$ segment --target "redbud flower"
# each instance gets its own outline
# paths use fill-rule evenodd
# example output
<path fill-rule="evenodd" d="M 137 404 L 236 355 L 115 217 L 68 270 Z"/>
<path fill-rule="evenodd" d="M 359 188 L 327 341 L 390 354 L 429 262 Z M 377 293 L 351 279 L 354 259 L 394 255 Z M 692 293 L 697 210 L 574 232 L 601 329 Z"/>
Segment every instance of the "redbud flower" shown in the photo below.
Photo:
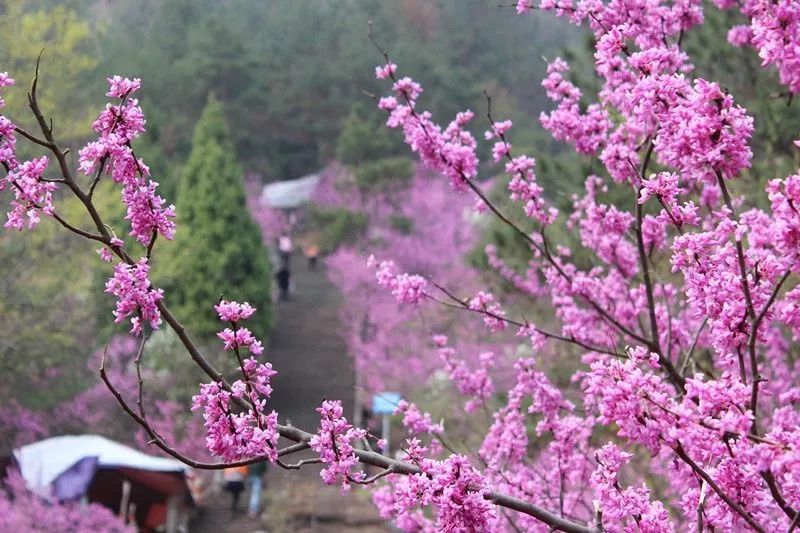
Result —
<path fill-rule="evenodd" d="M 320 474 L 324 484 L 330 484 L 341 483 L 342 492 L 349 490 L 352 483 L 365 479 L 365 472 L 356 470 L 358 459 L 354 452 L 353 443 L 360 441 L 366 437 L 366 430 L 355 428 L 342 416 L 342 407 L 340 401 L 324 401 L 317 411 L 321 414 L 320 426 L 317 433 L 309 442 L 312 449 L 317 452 L 325 465 Z"/>
<path fill-rule="evenodd" d="M 106 292 L 112 294 L 118 298 L 114 314 L 117 324 L 131 315 L 131 332 L 135 334 L 141 333 L 142 329 L 140 318 L 149 323 L 153 329 L 157 329 L 161 323 L 160 312 L 157 307 L 158 302 L 163 299 L 163 291 L 159 289 L 154 289 L 149 278 L 149 272 L 150 268 L 146 258 L 142 258 L 139 262 L 132 265 L 120 262 L 114 269 L 114 274 L 106 283 Z"/>
<path fill-rule="evenodd" d="M 219 304 L 214 306 L 215 309 L 219 315 L 220 320 L 224 322 L 238 322 L 249 318 L 255 313 L 256 309 L 246 302 L 244 303 L 240 303 L 232 301 L 222 300 Z"/>

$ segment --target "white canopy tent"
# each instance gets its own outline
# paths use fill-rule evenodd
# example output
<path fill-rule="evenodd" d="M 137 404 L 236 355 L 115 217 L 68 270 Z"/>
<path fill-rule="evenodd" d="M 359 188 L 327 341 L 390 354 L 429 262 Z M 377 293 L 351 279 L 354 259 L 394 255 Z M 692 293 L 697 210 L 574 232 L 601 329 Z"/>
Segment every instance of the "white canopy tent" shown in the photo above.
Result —
<path fill-rule="evenodd" d="M 294 209 L 308 202 L 320 178 L 319 174 L 312 174 L 296 179 L 271 183 L 264 186 L 261 198 L 264 203 L 272 208 L 283 209 Z"/>
<path fill-rule="evenodd" d="M 159 472 L 184 472 L 189 468 L 179 461 L 167 458 L 151 456 L 129 447 L 98 435 L 79 435 L 54 437 L 23 446 L 13 451 L 14 455 L 24 479 L 30 489 L 41 494 L 45 493 L 50 485 L 63 473 L 78 462 L 87 457 L 97 457 L 97 467 L 120 467 Z"/>

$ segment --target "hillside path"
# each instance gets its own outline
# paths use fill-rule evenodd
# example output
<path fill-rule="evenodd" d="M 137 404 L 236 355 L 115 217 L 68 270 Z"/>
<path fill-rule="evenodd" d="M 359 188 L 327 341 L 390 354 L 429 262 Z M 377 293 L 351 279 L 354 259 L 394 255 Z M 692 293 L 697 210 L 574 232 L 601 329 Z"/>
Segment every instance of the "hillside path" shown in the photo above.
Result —
<path fill-rule="evenodd" d="M 274 391 L 268 407 L 278 411 L 281 421 L 312 432 L 317 429 L 319 418 L 315 410 L 324 398 L 341 400 L 348 420 L 352 416 L 354 396 L 354 377 L 352 361 L 347 354 L 346 345 L 337 332 L 340 295 L 325 276 L 324 262 L 320 261 L 315 271 L 310 270 L 302 254 L 294 253 L 290 263 L 292 289 L 289 301 L 275 303 L 275 322 L 265 354 L 278 373 L 273 380 Z M 265 478 L 265 511 L 260 519 L 249 519 L 243 511 L 233 516 L 228 508 L 230 495 L 221 492 L 206 508 L 201 509 L 191 529 L 192 533 L 243 533 L 292 531 L 321 533 L 344 532 L 375 533 L 391 531 L 379 518 L 365 491 L 357 488 L 342 496 L 339 487 L 324 487 L 319 478 L 319 466 L 311 465 L 298 471 L 286 471 L 271 467 Z M 242 494 L 240 506 L 245 508 L 248 496 L 247 492 Z M 285 461 L 293 462 L 305 456 L 290 456 Z"/>

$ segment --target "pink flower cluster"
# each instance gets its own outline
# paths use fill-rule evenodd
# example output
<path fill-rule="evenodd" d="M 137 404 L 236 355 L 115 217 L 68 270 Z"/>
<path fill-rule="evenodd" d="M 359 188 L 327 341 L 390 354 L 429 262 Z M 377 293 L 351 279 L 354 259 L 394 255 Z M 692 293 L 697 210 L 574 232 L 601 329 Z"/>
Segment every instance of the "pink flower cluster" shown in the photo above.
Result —
<path fill-rule="evenodd" d="M 554 222 L 558 213 L 554 207 L 548 205 L 543 196 L 543 191 L 536 181 L 536 176 L 534 171 L 535 159 L 526 155 L 512 156 L 511 150 L 512 146 L 508 141 L 506 135 L 513 125 L 511 119 L 500 122 L 493 122 L 490 129 L 485 132 L 485 140 L 497 139 L 492 148 L 493 158 L 496 163 L 504 158 L 508 160 L 505 165 L 505 171 L 511 178 L 508 184 L 511 200 L 523 202 L 525 215 L 546 225 Z M 483 200 L 479 199 L 480 212 L 485 212 L 488 208 Z"/>
<path fill-rule="evenodd" d="M 729 42 L 736 46 L 750 46 L 758 51 L 763 66 L 772 65 L 777 67 L 781 82 L 788 87 L 791 93 L 800 93 L 800 7 L 794 0 L 778 0 L 769 2 L 756 0 L 747 0 L 740 2 L 733 2 L 729 0 L 714 0 L 717 6 L 724 9 L 735 7 L 748 19 L 749 24 L 731 28 L 728 37 Z"/>
<path fill-rule="evenodd" d="M 365 473 L 358 469 L 358 460 L 353 443 L 361 441 L 366 438 L 366 430 L 352 427 L 342 415 L 342 406 L 340 401 L 326 401 L 316 410 L 321 416 L 320 425 L 316 434 L 309 442 L 312 449 L 316 451 L 325 465 L 320 474 L 324 483 L 330 485 L 340 483 L 343 492 L 349 490 L 352 483 L 359 483 L 365 479 Z"/>
<path fill-rule="evenodd" d="M 447 339 L 443 336 L 438 336 L 434 341 L 439 346 L 438 352 L 450 380 L 454 382 L 460 393 L 470 398 L 465 405 L 465 411 L 469 413 L 473 412 L 487 401 L 495 391 L 494 384 L 488 372 L 495 366 L 495 354 L 491 352 L 483 352 L 478 357 L 479 365 L 478 369 L 470 369 L 463 360 L 456 359 L 456 353 L 454 349 L 446 345 Z"/>
<path fill-rule="evenodd" d="M 26 226 L 32 230 L 40 221 L 40 213 L 51 216 L 55 213 L 52 194 L 57 188 L 56 183 L 45 181 L 44 173 L 48 165 L 48 159 L 44 157 L 24 162 L 20 164 L 16 156 L 16 147 L 15 124 L 5 116 L 0 115 L 0 165 L 4 168 L 6 175 L 0 182 L 0 191 L 8 187 L 14 194 L 4 227 L 21 230 Z M 0 88 L 14 85 L 14 80 L 3 71 L 0 75 Z M 0 109 L 6 104 L 0 95 Z"/>
<path fill-rule="evenodd" d="M 57 188 L 55 183 L 43 181 L 44 173 L 48 165 L 48 157 L 43 157 L 24 162 L 9 172 L 4 181 L 10 185 L 10 189 L 14 192 L 14 198 L 11 202 L 11 210 L 7 215 L 8 219 L 5 224 L 5 228 L 23 229 L 26 224 L 29 229 L 33 229 L 40 221 L 40 212 L 52 216 L 55 211 L 52 194 Z M 0 184 L 0 189 L 4 188 Z"/>
<path fill-rule="evenodd" d="M 800 219 L 800 213 L 797 212 L 800 205 L 800 173 L 784 178 L 772 180 L 768 183 L 767 190 L 773 215 L 773 237 L 777 250 L 791 261 L 793 270 L 800 269 Z"/>
<path fill-rule="evenodd" d="M 604 510 L 604 517 L 625 524 L 626 530 L 646 531 L 652 533 L 671 533 L 674 529 L 667 511 L 661 502 L 650 502 L 650 493 L 648 488 L 643 484 L 637 487 L 630 487 L 622 488 L 619 478 L 620 468 L 631 460 L 632 454 L 622 451 L 614 444 L 609 443 L 599 449 L 596 454 L 597 468 L 591 477 L 592 484 L 598 497 L 600 509 Z"/>
<path fill-rule="evenodd" d="M 233 301 L 222 300 L 219 304 L 215 305 L 214 308 L 217 312 L 221 321 L 226 322 L 231 322 L 236 323 L 250 318 L 255 313 L 256 309 L 247 302 L 241 303 Z"/>
<path fill-rule="evenodd" d="M 394 413 L 395 415 L 399 414 L 403 415 L 402 423 L 409 431 L 412 435 L 423 434 L 429 434 L 433 435 L 440 434 L 444 431 L 443 427 L 441 423 L 437 424 L 433 423 L 430 414 L 426 412 L 422 412 L 416 405 L 405 400 L 401 400 Z"/>
<path fill-rule="evenodd" d="M 201 384 L 199 394 L 192 398 L 192 410 L 203 410 L 204 424 L 206 431 L 206 446 L 210 453 L 228 461 L 264 457 L 273 462 L 277 460 L 277 444 L 279 439 L 277 414 L 274 410 L 267 415 L 266 401 L 272 394 L 271 378 L 277 374 L 269 363 L 260 363 L 254 358 L 239 360 L 243 379 L 235 380 L 227 390 L 222 383 Z M 235 332 L 229 328 L 218 334 L 225 342 L 225 349 L 237 349 L 247 347 L 255 356 L 262 352 L 261 342 L 254 338 L 247 328 L 240 328 L 237 323 L 253 315 L 256 309 L 248 304 L 222 300 L 215 308 L 222 322 L 232 322 Z"/>
<path fill-rule="evenodd" d="M 106 95 L 107 97 L 122 99 L 127 97 L 132 93 L 141 88 L 141 80 L 138 78 L 131 79 L 122 77 L 118 75 L 115 75 L 110 78 L 107 78 L 110 88 Z"/>
<path fill-rule="evenodd" d="M 575 197 L 573 213 L 570 218 L 569 225 L 578 227 L 583 246 L 595 252 L 604 262 L 615 266 L 624 277 L 628 278 L 636 274 L 638 266 L 638 257 L 636 247 L 625 238 L 634 223 L 634 217 L 628 212 L 619 210 L 616 206 L 597 202 L 597 196 L 603 188 L 603 183 L 601 179 L 595 176 L 588 176 L 585 183 L 586 195 L 581 198 Z"/>
<path fill-rule="evenodd" d="M 428 451 L 417 439 L 409 439 L 404 451 L 423 471 L 419 474 L 404 476 L 392 475 L 388 477 L 389 483 L 373 493 L 373 500 L 384 519 L 392 519 L 399 528 L 405 531 L 489 531 L 496 518 L 494 506 L 484 498 L 485 483 L 479 471 L 472 466 L 466 457 L 454 454 L 441 462 L 424 457 Z M 431 507 L 435 513 L 435 521 L 425 516 L 421 509 Z"/>
<path fill-rule="evenodd" d="M 112 237 L 110 241 L 110 247 L 103 247 L 97 250 L 97 252 L 102 260 L 106 262 L 113 262 L 113 256 L 112 249 L 119 249 L 124 246 L 124 242 L 120 239 L 116 237 Z"/>
<path fill-rule="evenodd" d="M 800 268 L 800 177 L 772 180 L 767 187 L 771 211 L 741 207 L 759 204 L 728 196 L 726 183 L 751 167 L 754 120 L 719 84 L 690 76 L 693 68 L 681 46 L 683 34 L 704 19 L 700 0 L 525 0 L 516 3 L 518 13 L 547 9 L 591 28 L 595 38 L 595 65 L 602 87 L 593 103 L 567 77 L 568 65 L 559 58 L 550 64 L 543 85 L 557 108 L 540 119 L 555 138 L 570 143 L 578 153 L 597 156 L 609 177 L 631 191 L 633 210 L 602 199 L 609 191 L 602 176 L 588 176 L 585 194 L 575 196 L 568 224 L 581 237 L 581 259 L 552 241 L 547 227 L 555 218 L 535 180 L 533 158 L 511 154 L 510 121 L 492 122 L 485 136 L 495 162 L 505 159 L 512 199 L 519 200 L 542 231 L 530 237 L 532 268 L 518 275 L 487 248 L 490 264 L 518 288 L 536 287 L 550 298 L 554 318 L 545 329 L 561 328 L 547 336 L 526 322 L 517 335 L 530 336 L 538 357 L 548 361 L 559 341 L 579 350 L 586 368 L 575 371 L 570 385 L 556 385 L 529 358 L 515 361 L 516 382 L 481 445 L 482 481 L 496 489 L 589 523 L 599 518 L 608 531 L 666 531 L 701 528 L 720 530 L 786 530 L 799 506 L 797 477 L 800 454 L 789 425 L 797 418 L 799 362 L 791 354 L 791 337 L 800 338 L 800 293 L 793 278 Z M 757 48 L 766 65 L 774 65 L 793 94 L 800 89 L 798 6 L 790 1 L 719 1 L 721 7 L 739 7 L 750 23 L 730 33 L 734 41 Z M 458 360 L 444 337 L 438 339 L 439 354 L 454 385 L 475 404 L 493 405 L 502 359 L 487 356 L 477 367 Z M 420 510 L 418 479 L 392 479 L 374 497 L 382 513 L 405 530 L 434 527 Z M 483 318 L 489 331 L 500 332 L 513 305 L 503 306 L 486 290 L 464 304 Z M 641 480 L 625 487 L 623 470 L 633 455 L 669 488 L 662 502 L 652 502 L 650 489 Z M 393 113 L 390 126 L 429 127 L 429 114 L 420 120 L 392 96 L 379 105 Z M 447 176 L 459 176 L 458 160 L 441 156 L 436 142 L 420 161 Z M 591 440 L 600 426 L 615 434 L 614 444 L 598 447 Z M 407 451 L 417 464 L 432 451 L 411 440 Z M 515 529 L 541 530 L 543 524 L 523 517 Z M 547 440 L 529 448 L 528 425 Z M 404 85 L 414 103 L 423 89 L 414 81 Z M 562 386 L 583 399 L 580 412 L 567 399 Z M 381 77 L 395 80 L 396 65 L 379 69 Z M 412 150 L 419 153 L 417 136 L 406 135 Z M 507 523 L 491 522 L 485 529 L 506 529 Z M 412 410 L 411 429 L 422 416 Z M 670 260 L 674 276 L 663 275 Z"/>
<path fill-rule="evenodd" d="M 16 146 L 15 125 L 11 120 L 0 114 L 0 164 L 5 167 L 7 171 L 16 167 L 18 164 L 16 157 Z M 15 81 L 5 72 L 0 72 L 0 89 L 14 85 Z M 5 106 L 5 102 L 0 92 L 0 109 Z M 5 180 L 0 183 L 0 189 L 5 185 Z"/>
<path fill-rule="evenodd" d="M 163 290 L 153 288 L 149 276 L 150 267 L 146 258 L 142 258 L 139 262 L 134 264 L 120 263 L 115 266 L 113 276 L 107 281 L 105 292 L 112 294 L 117 297 L 116 309 L 113 313 L 115 317 L 115 322 L 119 323 L 129 316 L 132 325 L 131 332 L 137 334 L 142 333 L 142 321 L 149 323 L 153 329 L 157 329 L 161 323 L 161 316 L 157 305 L 163 298 Z"/>
<path fill-rule="evenodd" d="M 483 320 L 486 327 L 489 331 L 494 332 L 504 330 L 507 324 L 504 320 L 505 316 L 505 312 L 495 298 L 493 294 L 483 291 L 479 291 L 468 303 L 468 308 L 484 315 Z"/>
<path fill-rule="evenodd" d="M 544 128 L 551 132 L 555 139 L 566 141 L 574 145 L 577 152 L 584 154 L 594 154 L 605 140 L 607 132 L 612 126 L 607 111 L 598 104 L 593 104 L 588 107 L 585 112 L 581 112 L 579 102 L 582 92 L 570 82 L 564 78 L 564 74 L 569 68 L 566 62 L 559 58 L 549 64 L 547 69 L 548 75 L 542 83 L 549 97 L 559 104 L 558 108 L 548 114 L 543 112 L 540 116 L 540 120 Z"/>
<path fill-rule="evenodd" d="M 237 351 L 242 348 L 247 348 L 253 355 L 260 355 L 263 351 L 263 347 L 261 342 L 253 336 L 249 329 L 238 326 L 238 322 L 248 319 L 255 313 L 256 309 L 246 302 L 242 303 L 222 300 L 215 308 L 221 321 L 231 323 L 233 327 L 224 330 L 218 333 L 218 337 L 224 341 L 224 349 Z"/>
<path fill-rule="evenodd" d="M 224 340 L 224 350 L 238 350 L 242 348 L 247 348 L 253 355 L 260 355 L 263 351 L 263 347 L 260 341 L 253 336 L 249 329 L 241 327 L 235 329 L 227 328 L 217 334 L 219 338 Z"/>
<path fill-rule="evenodd" d="M 20 473 L 16 470 L 10 470 L 3 482 L 3 490 L 0 490 L 0 531 L 67 531 L 75 533 L 133 533 L 137 530 L 134 526 L 126 525 L 123 520 L 103 505 L 96 503 L 84 504 L 80 502 L 48 502 L 28 490 Z"/>
<path fill-rule="evenodd" d="M 638 202 L 643 205 L 651 198 L 655 198 L 664 208 L 655 219 L 663 228 L 674 224 L 679 230 L 686 224 L 696 226 L 700 221 L 697 208 L 691 201 L 682 204 L 678 204 L 679 196 L 686 194 L 686 190 L 679 186 L 679 176 L 673 173 L 665 172 L 651 175 L 649 179 L 643 181 Z"/>
<path fill-rule="evenodd" d="M 378 262 L 373 256 L 369 256 L 367 263 L 368 267 L 376 266 L 376 276 L 379 285 L 389 289 L 398 302 L 416 304 L 420 303 L 426 297 L 427 280 L 421 276 L 404 273 L 397 274 L 395 266 L 392 261 L 382 261 Z"/>
<path fill-rule="evenodd" d="M 717 84 L 698 79 L 688 93 L 661 119 L 659 132 L 654 142 L 660 158 L 665 163 L 680 170 L 691 180 L 714 182 L 716 178 L 714 173 L 718 172 L 727 178 L 735 177 L 742 169 L 749 168 L 752 155 L 748 142 L 754 130 L 752 117 L 748 116 L 743 108 L 734 104 L 732 96 L 723 92 Z"/>
<path fill-rule="evenodd" d="M 227 461 L 264 457 L 272 461 L 277 460 L 277 444 L 279 436 L 277 429 L 277 413 L 273 410 L 269 415 L 260 410 L 257 414 L 251 407 L 244 412 L 234 412 L 235 407 L 232 398 L 244 398 L 246 386 L 240 379 L 231 385 L 233 392 L 225 391 L 220 383 L 201 384 L 199 394 L 192 398 L 192 410 L 203 410 L 204 424 L 206 431 L 206 447 L 212 455 L 221 457 Z M 260 376 L 267 380 L 274 373 L 269 364 L 259 365 L 251 359 L 247 359 L 256 365 L 256 373 L 248 375 L 248 379 L 255 380 Z M 265 401 L 259 398 L 259 404 L 263 409 Z"/>
<path fill-rule="evenodd" d="M 174 216 L 174 205 L 167 205 L 163 198 L 156 193 L 158 183 L 150 179 L 150 171 L 143 161 L 135 156 L 131 143 L 145 131 L 145 121 L 143 112 L 136 99 L 130 97 L 141 85 L 139 78 L 132 80 L 115 76 L 108 79 L 110 86 L 107 96 L 120 99 L 119 104 L 115 105 L 109 103 L 92 125 L 93 129 L 100 134 L 99 140 L 89 143 L 80 150 L 80 170 L 89 177 L 101 172 L 108 172 L 115 182 L 122 184 L 122 201 L 127 207 L 126 219 L 131 223 L 131 235 L 140 243 L 146 246 L 159 234 L 171 240 L 175 231 Z"/>
<path fill-rule="evenodd" d="M 447 177 L 456 190 L 465 191 L 468 187 L 467 181 L 477 175 L 478 159 L 475 152 L 477 144 L 474 138 L 465 128 L 474 115 L 469 111 L 461 112 L 444 130 L 431 119 L 431 113 L 426 111 L 421 112 L 416 109 L 417 100 L 422 91 L 421 86 L 408 77 L 396 79 L 397 66 L 392 63 L 376 68 L 376 76 L 380 79 L 392 78 L 395 96 L 380 98 L 379 108 L 390 113 L 386 124 L 391 128 L 402 128 L 406 142 L 419 156 L 423 164 Z"/>

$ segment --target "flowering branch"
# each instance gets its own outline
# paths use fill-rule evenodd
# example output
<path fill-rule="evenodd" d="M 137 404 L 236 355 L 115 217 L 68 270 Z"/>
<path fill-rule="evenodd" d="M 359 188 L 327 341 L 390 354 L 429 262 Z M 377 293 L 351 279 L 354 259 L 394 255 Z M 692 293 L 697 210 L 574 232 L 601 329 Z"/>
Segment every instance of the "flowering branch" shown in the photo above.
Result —
<path fill-rule="evenodd" d="M 373 485 L 373 497 L 383 516 L 405 530 L 556 530 L 585 532 L 636 530 L 664 532 L 678 528 L 765 531 L 795 529 L 800 515 L 800 429 L 798 369 L 790 347 L 800 335 L 800 288 L 785 290 L 792 272 L 800 272 L 800 174 L 772 181 L 766 187 L 772 210 L 736 210 L 726 185 L 751 166 L 753 119 L 719 84 L 692 77 L 692 66 L 680 45 L 686 31 L 704 19 L 699 0 L 651 1 L 518 0 L 517 11 L 545 10 L 589 26 L 595 37 L 595 70 L 603 83 L 595 102 L 586 102 L 580 88 L 567 79 L 569 65 L 559 58 L 549 63 L 543 86 L 555 109 L 540 116 L 541 125 L 580 154 L 599 158 L 607 178 L 589 175 L 566 223 L 593 258 L 580 268 L 571 251 L 550 239 L 558 213 L 546 200 L 531 156 L 512 154 L 509 120 L 495 121 L 487 94 L 492 161 L 505 163 L 508 194 L 537 230 L 529 233 L 489 198 L 479 183 L 478 143 L 467 128 L 474 114 L 461 111 L 447 126 L 434 123 L 431 113 L 416 108 L 423 86 L 398 74 L 387 53 L 377 45 L 386 62 L 375 70 L 378 78 L 391 81 L 391 94 L 378 100 L 389 127 L 401 129 L 413 153 L 457 192 L 476 196 L 476 211 L 488 211 L 525 240 L 531 268 L 519 279 L 494 256 L 489 264 L 539 298 L 549 297 L 560 329 L 557 334 L 508 317 L 494 293 L 475 287 L 469 300 L 424 276 L 399 270 L 392 261 L 377 262 L 376 281 L 402 304 L 414 308 L 427 300 L 480 315 L 490 335 L 515 325 L 530 340 L 537 357 L 546 338 L 568 343 L 584 350 L 566 385 L 558 386 L 537 358 L 514 358 L 512 373 L 494 351 L 484 350 L 470 362 L 442 335 L 434 336 L 438 367 L 466 399 L 465 412 L 484 410 L 490 425 L 474 455 L 459 454 L 442 439 L 443 426 L 408 401 L 397 406 L 409 434 L 401 461 L 359 446 L 369 435 L 343 417 L 341 403 L 327 400 L 319 407 L 320 425 L 314 433 L 278 423 L 279 414 L 268 409 L 275 369 L 260 358 L 263 345 L 243 324 L 256 310 L 246 303 L 219 301 L 215 307 L 225 328 L 218 335 L 238 364 L 237 377 L 228 380 L 210 364 L 166 304 L 164 293 L 149 280 L 155 241 L 175 235 L 174 209 L 160 197 L 147 165 L 133 152 L 133 141 L 144 132 L 144 114 L 134 97 L 141 80 L 109 77 L 109 102 L 92 126 L 99 136 L 79 152 L 79 170 L 89 178 L 88 192 L 82 189 L 37 102 L 38 65 L 27 100 L 41 131 L 41 139 L 0 115 L 0 157 L 13 197 L 6 227 L 34 229 L 44 213 L 72 233 L 102 244 L 100 258 L 117 262 L 105 290 L 116 298 L 115 318 L 141 337 L 135 360 L 138 381 L 137 408 L 113 385 L 102 362 L 99 375 L 120 406 L 162 451 L 196 468 L 216 469 L 267 461 L 292 471 L 319 462 L 326 484 Z M 149 331 L 165 325 L 175 331 L 187 353 L 212 381 L 202 384 L 191 406 L 203 413 L 207 447 L 221 462 L 199 462 L 174 449 L 147 419 L 141 359 Z M 774 65 L 791 93 L 797 92 L 796 47 L 800 14 L 790 0 L 768 3 L 746 0 L 737 4 L 750 23 L 732 30 L 728 40 L 757 48 L 766 65 Z M 91 197 L 105 175 L 120 186 L 134 243 L 127 245 L 104 223 Z M 95 228 L 83 231 L 56 214 L 54 198 L 61 187 L 79 199 Z M 58 163 L 58 176 L 47 176 L 48 157 L 21 162 L 16 159 L 16 135 L 48 150 Z M 626 487 L 620 474 L 634 454 L 649 456 L 652 471 Z M 603 201 L 609 180 L 630 188 L 636 199 L 631 211 Z M 644 479 L 664 477 L 674 501 L 654 501 Z M 284 463 L 283 458 L 309 449 L 315 456 Z M 666 260 L 676 275 L 658 279 Z M 685 376 L 689 361 L 703 372 Z M 367 464 L 381 469 L 369 477 L 362 466 Z M 664 170 L 647 176 L 652 161 Z M 0 88 L 14 83 L 2 72 Z M 730 0 L 715 0 L 722 8 L 734 7 Z M 598 444 L 598 434 L 613 441 Z"/>

